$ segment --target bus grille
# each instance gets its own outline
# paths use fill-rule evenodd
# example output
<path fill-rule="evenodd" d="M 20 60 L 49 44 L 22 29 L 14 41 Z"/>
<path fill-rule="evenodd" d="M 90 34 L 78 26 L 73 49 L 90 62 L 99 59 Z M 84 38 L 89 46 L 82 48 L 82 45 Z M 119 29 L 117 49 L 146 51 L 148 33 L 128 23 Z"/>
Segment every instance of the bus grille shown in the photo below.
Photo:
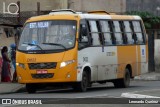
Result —
<path fill-rule="evenodd" d="M 53 62 L 49 63 L 29 63 L 29 69 L 55 69 L 57 64 L 56 62 Z"/>
<path fill-rule="evenodd" d="M 31 74 L 32 76 L 32 78 L 38 79 L 51 78 L 55 75 L 53 73 L 49 73 L 47 74 Z"/>

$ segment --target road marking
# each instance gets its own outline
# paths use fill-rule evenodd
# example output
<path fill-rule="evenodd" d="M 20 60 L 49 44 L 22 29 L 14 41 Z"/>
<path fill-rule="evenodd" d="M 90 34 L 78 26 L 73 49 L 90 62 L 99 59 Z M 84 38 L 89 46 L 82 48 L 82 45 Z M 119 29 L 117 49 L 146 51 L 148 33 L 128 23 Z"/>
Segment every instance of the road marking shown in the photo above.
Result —
<path fill-rule="evenodd" d="M 87 96 L 75 97 L 76 98 L 89 98 L 98 97 L 102 97 L 107 96 L 108 98 L 108 94 L 102 94 L 104 95 L 99 95 Z"/>
<path fill-rule="evenodd" d="M 133 91 L 132 93 L 142 92 L 153 91 L 160 91 L 160 89 L 149 89 L 151 90 L 147 90 L 137 91 Z"/>
<path fill-rule="evenodd" d="M 149 92 L 154 91 L 159 91 L 160 89 L 152 89 L 150 90 L 136 91 L 124 93 L 121 94 L 121 97 L 130 98 L 160 98 L 160 97 L 147 95 L 139 94 L 135 94 L 140 92 L 144 92 L 151 91 Z"/>
<path fill-rule="evenodd" d="M 123 93 L 122 92 L 121 97 L 130 98 L 160 98 L 160 97 L 152 96 L 139 94 L 127 93 Z"/>
<path fill-rule="evenodd" d="M 7 107 L 20 105 L 21 104 L 13 104 L 15 105 L 11 104 L 10 105 L 6 104 L 7 105 L 0 104 L 0 107 Z"/>

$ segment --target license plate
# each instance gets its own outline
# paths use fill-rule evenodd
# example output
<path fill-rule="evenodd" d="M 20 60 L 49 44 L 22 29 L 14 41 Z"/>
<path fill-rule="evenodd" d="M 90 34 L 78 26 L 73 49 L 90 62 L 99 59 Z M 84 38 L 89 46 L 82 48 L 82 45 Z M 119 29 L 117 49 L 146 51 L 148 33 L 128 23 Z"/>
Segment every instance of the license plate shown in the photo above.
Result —
<path fill-rule="evenodd" d="M 37 74 L 47 74 L 49 72 L 46 70 L 37 70 Z"/>

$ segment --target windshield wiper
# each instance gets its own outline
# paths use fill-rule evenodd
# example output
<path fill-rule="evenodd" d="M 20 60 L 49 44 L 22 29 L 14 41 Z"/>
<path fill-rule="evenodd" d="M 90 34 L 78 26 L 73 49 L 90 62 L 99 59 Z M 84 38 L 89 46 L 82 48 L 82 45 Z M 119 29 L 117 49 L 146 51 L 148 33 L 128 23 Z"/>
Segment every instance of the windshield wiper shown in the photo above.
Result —
<path fill-rule="evenodd" d="M 52 45 L 60 46 L 63 47 L 66 51 L 67 49 L 67 48 L 61 44 L 53 43 L 43 43 L 41 44 Z"/>
<path fill-rule="evenodd" d="M 32 46 L 35 46 L 42 50 L 43 50 L 39 45 L 30 43 L 22 43 L 25 44 Z"/>

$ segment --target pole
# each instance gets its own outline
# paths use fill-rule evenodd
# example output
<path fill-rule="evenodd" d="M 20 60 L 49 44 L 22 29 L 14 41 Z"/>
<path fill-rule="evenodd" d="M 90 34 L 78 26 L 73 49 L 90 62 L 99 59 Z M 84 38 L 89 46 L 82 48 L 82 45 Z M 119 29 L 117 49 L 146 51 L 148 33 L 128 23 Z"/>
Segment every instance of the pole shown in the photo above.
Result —
<path fill-rule="evenodd" d="M 40 2 L 37 2 L 37 15 L 40 15 Z"/>
<path fill-rule="evenodd" d="M 17 17 L 18 25 L 20 25 L 20 16 L 21 18 L 20 9 L 20 1 L 17 1 L 17 4 L 19 8 L 18 15 Z"/>

